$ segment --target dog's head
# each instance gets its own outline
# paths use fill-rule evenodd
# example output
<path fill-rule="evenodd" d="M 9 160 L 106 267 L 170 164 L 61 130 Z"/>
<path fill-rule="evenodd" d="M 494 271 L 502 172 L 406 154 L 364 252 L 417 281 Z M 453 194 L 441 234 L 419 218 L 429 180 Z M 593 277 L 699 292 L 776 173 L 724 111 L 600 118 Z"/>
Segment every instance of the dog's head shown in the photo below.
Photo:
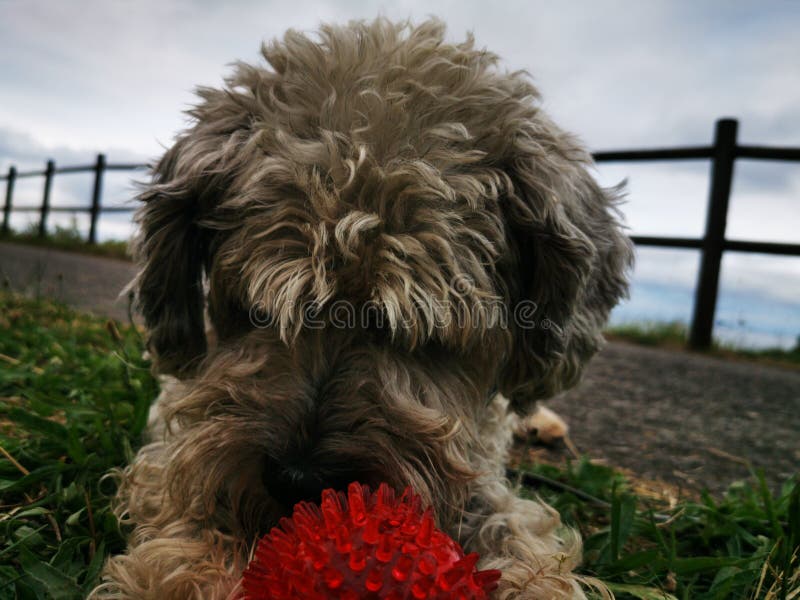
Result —
<path fill-rule="evenodd" d="M 207 399 L 204 420 L 241 418 L 240 429 L 228 432 L 231 443 L 255 443 L 263 449 L 261 465 L 301 480 L 308 463 L 324 471 L 310 482 L 364 477 L 365 464 L 425 491 L 437 482 L 416 480 L 430 470 L 445 479 L 457 476 L 483 408 L 494 389 L 505 393 L 519 409 L 576 382 L 585 362 L 597 350 L 608 313 L 625 291 L 631 248 L 616 219 L 614 193 L 601 189 L 587 172 L 592 162 L 584 150 L 540 111 L 537 92 L 523 74 L 499 71 L 495 56 L 466 42 L 455 46 L 443 41 L 443 25 L 434 21 L 414 27 L 380 21 L 322 28 L 317 40 L 294 31 L 262 49 L 269 68 L 238 64 L 224 89 L 199 89 L 201 101 L 190 113 L 194 121 L 156 165 L 152 184 L 141 194 L 138 293 L 158 370 L 201 381 L 194 393 Z M 204 309 L 218 340 L 213 350 L 206 349 Z"/>

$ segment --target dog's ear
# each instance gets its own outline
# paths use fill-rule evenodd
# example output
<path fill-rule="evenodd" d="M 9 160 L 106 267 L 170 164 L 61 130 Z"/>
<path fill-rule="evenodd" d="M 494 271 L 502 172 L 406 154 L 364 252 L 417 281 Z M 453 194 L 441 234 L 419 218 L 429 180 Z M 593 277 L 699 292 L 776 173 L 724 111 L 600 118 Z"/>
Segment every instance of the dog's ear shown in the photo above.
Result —
<path fill-rule="evenodd" d="M 505 214 L 511 245 L 516 251 L 516 261 L 509 278 L 512 304 L 512 348 L 500 377 L 500 387 L 518 410 L 526 410 L 534 400 L 550 396 L 577 383 L 586 362 L 602 343 L 601 331 L 611 309 L 627 292 L 627 272 L 632 261 L 631 243 L 621 229 L 615 204 L 619 195 L 619 189 L 601 189 L 587 171 L 592 160 L 571 138 L 549 123 L 543 128 L 540 122 L 536 130 L 517 137 L 513 143 L 512 159 L 507 170 L 512 182 L 512 188 L 505 199 Z"/>
<path fill-rule="evenodd" d="M 144 317 L 149 334 L 148 345 L 157 372 L 183 376 L 190 375 L 206 351 L 204 317 L 203 270 L 208 258 L 209 231 L 200 224 L 216 204 L 224 183 L 224 174 L 218 166 L 219 140 L 215 144 L 197 133 L 196 129 L 183 134 L 154 167 L 152 181 L 138 196 L 144 204 L 138 209 L 136 219 L 139 230 L 132 249 L 141 269 L 135 282 L 139 309 Z"/>

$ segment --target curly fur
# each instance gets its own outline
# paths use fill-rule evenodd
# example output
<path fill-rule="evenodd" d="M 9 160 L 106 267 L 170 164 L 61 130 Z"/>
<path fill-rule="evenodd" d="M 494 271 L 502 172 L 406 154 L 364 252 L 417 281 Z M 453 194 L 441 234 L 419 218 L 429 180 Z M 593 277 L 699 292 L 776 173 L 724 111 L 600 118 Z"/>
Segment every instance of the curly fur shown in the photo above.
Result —
<path fill-rule="evenodd" d="M 122 476 L 116 511 L 134 526 L 127 553 L 110 559 L 94 598 L 223 599 L 232 594 L 253 545 L 300 496 L 353 480 L 413 487 L 434 507 L 441 527 L 482 558 L 481 566 L 504 571 L 496 598 L 582 598 L 582 579 L 573 572 L 580 559 L 580 541 L 545 504 L 516 497 L 503 475 L 510 434 L 508 404 L 518 412 L 576 382 L 583 366 L 601 343 L 600 328 L 624 291 L 632 250 L 615 217 L 616 192 L 601 189 L 588 173 L 590 156 L 540 111 L 537 92 L 524 74 L 500 71 L 495 55 L 475 48 L 471 39 L 456 45 L 444 42 L 444 25 L 432 20 L 417 26 L 379 21 L 322 27 L 316 39 L 294 31 L 261 49 L 270 67 L 237 64 L 224 89 L 199 88 L 200 103 L 189 113 L 194 121 L 156 165 L 152 183 L 142 192 L 136 253 L 142 267 L 136 285 L 156 370 L 176 377 L 157 404 L 163 423 Z M 521 323 L 514 310 L 528 306 L 537 319 Z M 353 310 L 342 327 L 340 308 Z"/>

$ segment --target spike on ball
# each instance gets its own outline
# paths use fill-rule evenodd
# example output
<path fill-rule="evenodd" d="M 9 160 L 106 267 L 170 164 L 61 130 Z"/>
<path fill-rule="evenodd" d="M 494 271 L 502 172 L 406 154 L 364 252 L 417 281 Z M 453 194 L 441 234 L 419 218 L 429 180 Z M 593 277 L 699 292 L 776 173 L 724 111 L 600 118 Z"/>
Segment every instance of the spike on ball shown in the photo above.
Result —
<path fill-rule="evenodd" d="M 431 509 L 423 509 L 421 499 L 408 487 L 399 499 L 388 485 L 382 484 L 374 494 L 366 486 L 351 482 L 346 493 L 324 490 L 320 507 L 304 501 L 296 505 L 291 519 L 282 519 L 278 526 L 259 541 L 253 559 L 242 576 L 243 600 L 294 600 L 301 598 L 312 600 L 386 600 L 393 599 L 428 600 L 485 600 L 496 586 L 501 573 L 495 570 L 477 571 L 478 554 L 465 555 L 460 545 L 436 527 Z"/>

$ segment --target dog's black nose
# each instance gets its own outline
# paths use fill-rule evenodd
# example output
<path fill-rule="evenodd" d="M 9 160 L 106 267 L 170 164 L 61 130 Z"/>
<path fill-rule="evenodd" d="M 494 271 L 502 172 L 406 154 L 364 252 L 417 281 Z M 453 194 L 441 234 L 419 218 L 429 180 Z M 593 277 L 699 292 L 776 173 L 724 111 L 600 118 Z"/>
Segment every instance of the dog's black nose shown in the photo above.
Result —
<path fill-rule="evenodd" d="M 263 475 L 263 480 L 269 494 L 289 511 L 299 501 L 320 502 L 322 491 L 329 488 L 337 490 L 345 490 L 351 481 L 360 481 L 368 484 L 371 479 L 364 473 L 357 474 L 353 471 L 336 465 L 323 465 L 316 462 L 312 463 L 297 459 L 287 463 L 279 462 L 268 457 L 264 462 Z"/>
<path fill-rule="evenodd" d="M 270 494 L 282 504 L 288 508 L 303 500 L 318 503 L 323 489 L 330 486 L 325 483 L 322 478 L 310 469 L 303 466 L 277 466 L 274 473 L 265 473 Z"/>
<path fill-rule="evenodd" d="M 263 479 L 270 495 L 288 509 L 302 500 L 306 500 L 310 502 L 319 502 L 322 495 L 322 490 L 332 485 L 327 485 L 323 478 L 309 466 L 300 461 L 288 463 L 279 462 L 268 457 L 264 462 Z"/>

